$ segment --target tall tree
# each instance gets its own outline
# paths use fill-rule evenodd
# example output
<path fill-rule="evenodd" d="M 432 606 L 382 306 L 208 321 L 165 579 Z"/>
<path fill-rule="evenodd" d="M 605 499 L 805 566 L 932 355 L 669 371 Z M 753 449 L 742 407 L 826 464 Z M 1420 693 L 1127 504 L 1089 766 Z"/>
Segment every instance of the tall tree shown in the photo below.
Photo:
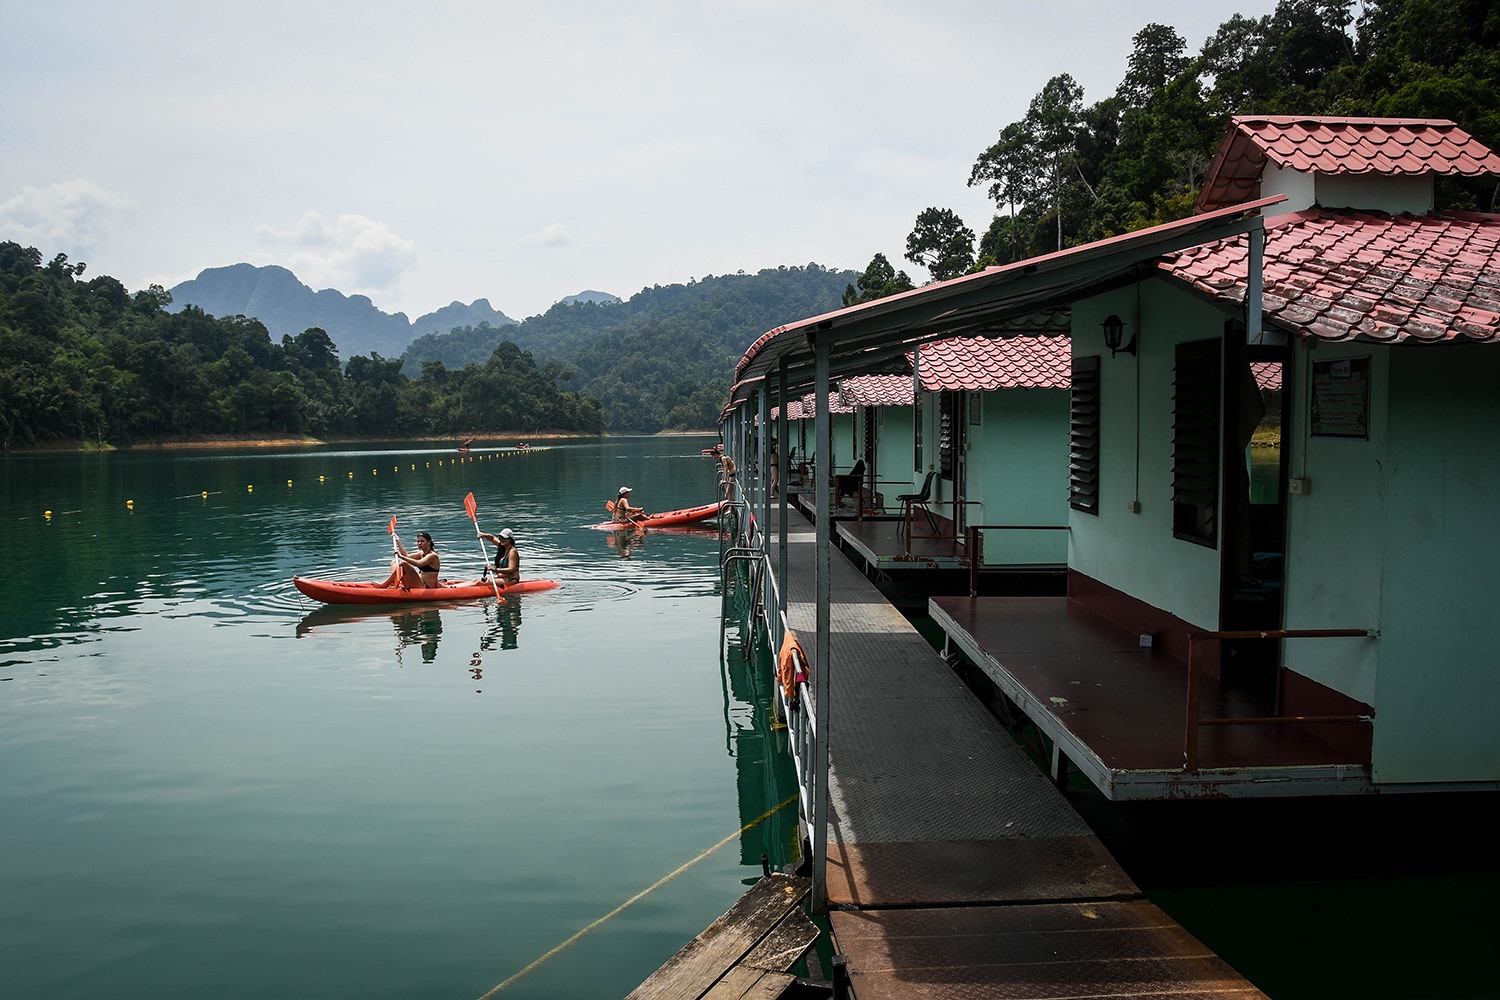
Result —
<path fill-rule="evenodd" d="M 927 268 L 934 281 L 943 281 L 967 273 L 974 262 L 975 233 L 952 210 L 929 207 L 917 216 L 914 228 L 907 238 L 905 258 Z"/>

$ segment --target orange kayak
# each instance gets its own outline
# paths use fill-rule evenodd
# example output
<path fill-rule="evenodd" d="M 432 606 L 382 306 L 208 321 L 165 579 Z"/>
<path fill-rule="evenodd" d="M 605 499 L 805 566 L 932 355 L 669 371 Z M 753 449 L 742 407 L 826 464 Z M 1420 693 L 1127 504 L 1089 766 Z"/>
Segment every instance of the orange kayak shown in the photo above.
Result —
<path fill-rule="evenodd" d="M 476 586 L 464 586 L 446 582 L 432 588 L 411 588 L 389 587 L 379 582 L 349 582 L 329 581 L 297 576 L 293 581 L 297 589 L 306 596 L 329 604 L 352 605 L 368 605 L 472 600 L 495 596 L 496 589 L 488 583 Z M 561 585 L 555 580 L 522 580 L 515 584 L 499 587 L 500 596 L 554 589 Z"/>
<path fill-rule="evenodd" d="M 717 516 L 720 512 L 722 502 L 716 502 L 707 505 L 664 512 L 660 512 L 628 522 L 617 521 L 613 520 L 594 525 L 594 528 L 604 530 L 620 530 L 634 526 L 642 528 L 651 528 L 690 524 L 707 520 Z"/>

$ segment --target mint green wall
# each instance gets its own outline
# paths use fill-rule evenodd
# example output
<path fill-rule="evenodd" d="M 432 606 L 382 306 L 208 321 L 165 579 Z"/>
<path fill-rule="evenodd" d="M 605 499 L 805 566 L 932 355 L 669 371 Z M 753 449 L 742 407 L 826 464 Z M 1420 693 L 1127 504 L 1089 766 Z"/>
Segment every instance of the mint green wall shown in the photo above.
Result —
<path fill-rule="evenodd" d="M 1500 591 L 1496 557 L 1500 550 L 1500 447 L 1493 432 L 1500 414 L 1500 354 L 1490 345 L 1438 345 L 1388 347 L 1390 412 L 1384 533 L 1386 557 L 1383 579 L 1379 674 L 1376 699 L 1375 778 L 1387 782 L 1500 779 L 1500 657 L 1494 645 L 1496 610 L 1490 603 Z"/>
<path fill-rule="evenodd" d="M 1197 626 L 1218 628 L 1219 551 L 1173 538 L 1171 505 L 1173 402 L 1172 374 L 1176 343 L 1222 336 L 1224 313 L 1158 281 L 1146 281 L 1121 291 L 1079 300 L 1073 304 L 1073 356 L 1101 355 L 1101 416 L 1100 511 L 1098 516 L 1069 509 L 1069 565 L 1073 569 Z M 1101 324 L 1111 312 L 1125 319 L 1125 339 L 1137 334 L 1138 357 L 1122 354 L 1112 358 L 1104 347 Z M 1139 500 L 1140 513 L 1131 513 L 1127 508 L 1131 500 Z"/>
<path fill-rule="evenodd" d="M 884 494 L 887 507 L 895 508 L 894 497 L 899 494 L 913 492 L 914 434 L 914 406 L 885 406 L 876 408 L 876 470 L 878 478 L 877 489 Z"/>
<path fill-rule="evenodd" d="M 969 423 L 968 499 L 981 504 L 969 508 L 968 520 L 976 524 L 1066 525 L 1068 521 L 1069 392 L 1063 389 L 1012 389 L 972 394 L 968 406 L 981 408 L 980 424 Z M 1067 563 L 1067 531 L 1038 531 L 1020 532 L 995 530 L 984 533 L 985 562 L 1023 565 Z"/>

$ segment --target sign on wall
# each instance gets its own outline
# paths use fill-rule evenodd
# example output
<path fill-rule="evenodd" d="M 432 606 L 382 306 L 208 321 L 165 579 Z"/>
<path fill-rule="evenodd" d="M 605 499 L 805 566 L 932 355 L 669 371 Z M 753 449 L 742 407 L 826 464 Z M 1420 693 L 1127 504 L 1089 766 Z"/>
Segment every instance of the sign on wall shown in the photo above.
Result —
<path fill-rule="evenodd" d="M 1312 436 L 1369 439 L 1370 357 L 1361 357 L 1314 361 L 1312 367 L 1311 429 Z"/>

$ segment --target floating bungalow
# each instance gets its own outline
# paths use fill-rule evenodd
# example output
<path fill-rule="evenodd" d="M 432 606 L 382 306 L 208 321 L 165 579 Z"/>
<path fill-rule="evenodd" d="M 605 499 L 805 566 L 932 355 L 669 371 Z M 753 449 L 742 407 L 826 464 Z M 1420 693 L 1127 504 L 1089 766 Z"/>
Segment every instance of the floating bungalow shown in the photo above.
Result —
<path fill-rule="evenodd" d="M 862 492 L 882 493 L 875 469 L 924 499 L 912 505 L 960 551 L 1008 525 L 1045 525 L 1047 493 L 1065 501 L 1067 596 L 1054 599 L 934 597 L 930 610 L 954 648 L 979 666 L 1053 745 L 1055 769 L 1079 768 L 1110 798 L 1329 794 L 1500 788 L 1500 735 L 1489 721 L 1500 700 L 1488 630 L 1473 600 L 1497 583 L 1489 527 L 1500 474 L 1478 429 L 1496 417 L 1499 355 L 1486 349 L 1500 334 L 1500 217 L 1434 210 L 1437 178 L 1500 172 L 1500 158 L 1451 122 L 1333 118 L 1237 117 L 1219 146 L 1193 218 L 963 277 L 790 324 L 762 336 L 738 364 L 735 404 L 779 402 L 782 385 L 795 390 L 804 424 L 815 423 L 838 383 L 851 445 L 810 450 L 864 462 Z M 988 360 L 1010 347 L 1022 366 L 1041 367 L 1042 343 L 1067 344 L 1067 392 L 1013 393 L 986 380 Z M 910 356 L 918 369 L 910 422 L 858 405 L 857 378 L 888 372 Z M 835 466 L 813 473 L 835 507 L 848 472 Z M 1004 494 L 1017 481 L 1034 490 L 1036 502 Z"/>
<path fill-rule="evenodd" d="M 1500 175 L 1500 157 L 1450 121 L 1245 115 L 1233 119 L 1211 165 L 1193 217 L 788 323 L 761 336 L 738 363 L 723 428 L 726 450 L 752 471 L 771 468 L 773 437 L 811 458 L 797 492 L 813 529 L 758 475 L 743 485 L 744 553 L 761 554 L 765 634 L 797 639 L 782 701 L 793 728 L 815 910 L 826 908 L 859 990 L 894 996 L 962 980 L 980 995 L 1043 995 L 998 927 L 1108 912 L 1145 915 L 1127 879 L 1101 882 L 1082 832 L 1025 831 L 1028 865 L 1014 868 L 1016 831 L 993 816 L 1041 801 L 925 663 L 902 626 L 878 614 L 830 554 L 839 540 L 873 571 L 916 551 L 917 522 L 971 572 L 967 596 L 930 591 L 926 609 L 942 635 L 944 660 L 991 686 L 998 714 L 1030 730 L 1056 782 L 1080 774 L 1110 801 L 1490 793 L 1500 789 L 1500 677 L 1481 597 L 1500 585 L 1492 527 L 1500 490 L 1500 456 L 1481 431 L 1500 416 L 1500 215 L 1437 209 L 1444 178 Z M 1012 596 L 979 585 L 986 574 L 1060 558 L 1066 586 L 1058 595 Z M 1159 992 L 1257 995 L 1250 985 L 1210 963 Z M 973 817 L 975 766 L 993 769 L 994 810 Z M 1176 937 L 1134 956 L 1203 955 Z M 1026 386 L 1014 373 L 1046 369 L 1050 380 Z M 1102 938 L 1087 962 L 1119 958 Z M 776 449 L 779 482 L 788 482 L 787 449 Z M 991 942 L 961 956 L 957 939 Z"/>

